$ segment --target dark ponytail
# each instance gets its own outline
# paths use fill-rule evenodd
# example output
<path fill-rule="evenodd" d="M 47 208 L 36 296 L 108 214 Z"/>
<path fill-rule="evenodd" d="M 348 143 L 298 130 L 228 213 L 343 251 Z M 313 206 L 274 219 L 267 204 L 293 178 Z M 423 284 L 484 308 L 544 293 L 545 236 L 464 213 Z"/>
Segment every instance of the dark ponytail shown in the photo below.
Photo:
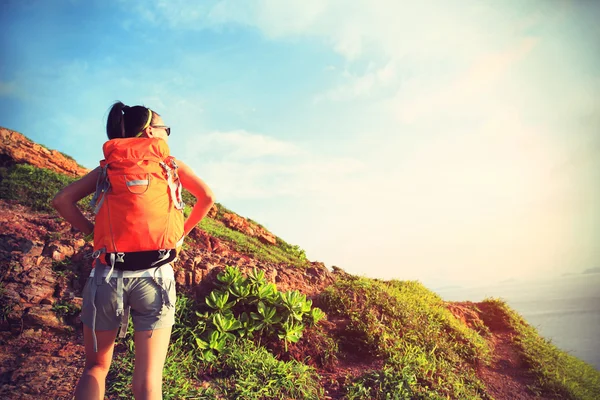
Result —
<path fill-rule="evenodd" d="M 108 138 L 111 139 L 136 137 L 147 125 L 150 114 L 152 121 L 158 114 L 143 106 L 136 106 L 130 107 L 117 100 L 111 108 L 108 115 L 106 129 Z"/>

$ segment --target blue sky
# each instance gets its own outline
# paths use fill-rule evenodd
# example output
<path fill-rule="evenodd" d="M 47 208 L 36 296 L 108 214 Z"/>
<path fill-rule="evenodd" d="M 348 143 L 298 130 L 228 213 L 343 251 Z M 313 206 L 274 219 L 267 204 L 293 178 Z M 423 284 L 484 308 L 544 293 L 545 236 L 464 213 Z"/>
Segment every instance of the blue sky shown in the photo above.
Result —
<path fill-rule="evenodd" d="M 309 258 L 372 277 L 420 280 L 430 285 L 475 284 L 512 278 L 529 279 L 580 271 L 600 265 L 600 68 L 600 1 L 360 1 L 165 1 L 4 0 L 0 17 L 2 33 L 0 75 L 0 124 L 68 154 L 90 169 L 100 160 L 106 114 L 113 101 L 146 105 L 159 112 L 172 128 L 171 152 L 189 164 L 213 188 L 220 203 L 260 223 L 286 240 L 306 249 Z"/>

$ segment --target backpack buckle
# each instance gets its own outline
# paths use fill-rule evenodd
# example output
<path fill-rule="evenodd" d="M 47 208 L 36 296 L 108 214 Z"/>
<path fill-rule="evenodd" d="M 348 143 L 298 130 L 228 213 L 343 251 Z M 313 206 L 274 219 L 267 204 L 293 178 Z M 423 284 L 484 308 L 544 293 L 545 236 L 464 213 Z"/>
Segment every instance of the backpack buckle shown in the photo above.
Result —
<path fill-rule="evenodd" d="M 123 263 L 124 261 L 124 259 L 125 253 L 119 252 L 117 253 L 116 254 L 116 262 L 120 262 Z"/>
<path fill-rule="evenodd" d="M 100 255 L 106 252 L 106 250 L 105 248 L 101 248 L 101 249 L 94 251 L 91 256 L 93 257 L 91 258 L 97 259 L 101 256 Z"/>

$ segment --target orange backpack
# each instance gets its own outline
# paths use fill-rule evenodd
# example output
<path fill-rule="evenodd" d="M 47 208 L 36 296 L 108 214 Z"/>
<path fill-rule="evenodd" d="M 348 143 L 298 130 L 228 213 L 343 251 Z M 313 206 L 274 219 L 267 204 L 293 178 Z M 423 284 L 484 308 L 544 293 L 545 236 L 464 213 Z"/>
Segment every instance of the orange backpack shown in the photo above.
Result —
<path fill-rule="evenodd" d="M 121 270 L 136 270 L 159 266 L 174 260 L 182 244 L 184 233 L 184 222 L 183 209 L 185 205 L 181 196 L 181 185 L 177 172 L 177 165 L 174 158 L 170 156 L 168 144 L 160 138 L 121 138 L 107 141 L 103 146 L 104 160 L 100 161 L 101 171 L 97 184 L 96 192 L 91 203 L 96 215 L 94 231 L 94 259 L 103 256 L 104 263 Z"/>

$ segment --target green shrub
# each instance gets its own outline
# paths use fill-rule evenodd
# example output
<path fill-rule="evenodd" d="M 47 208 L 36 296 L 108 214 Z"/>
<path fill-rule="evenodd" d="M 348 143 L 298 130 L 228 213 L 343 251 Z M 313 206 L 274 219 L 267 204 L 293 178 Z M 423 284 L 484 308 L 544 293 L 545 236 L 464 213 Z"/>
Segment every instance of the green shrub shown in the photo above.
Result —
<path fill-rule="evenodd" d="M 252 338 L 256 335 L 267 340 L 283 340 L 287 349 L 287 343 L 296 343 L 302 336 L 305 324 L 317 324 L 325 315 L 319 308 L 312 308 L 312 300 L 306 300 L 306 296 L 297 291 L 279 292 L 274 284 L 266 281 L 264 271 L 255 269 L 244 278 L 239 269 L 229 266 L 218 275 L 219 287 L 206 296 L 207 311 L 195 314 L 200 317 L 193 337 L 205 361 L 211 362 L 217 358 L 217 354 L 223 352 L 227 345 L 239 338 Z"/>
<path fill-rule="evenodd" d="M 289 254 L 301 261 L 305 261 L 307 260 L 305 251 L 301 247 L 297 245 L 292 245 L 286 242 L 282 238 L 276 237 L 277 247 L 281 248 L 285 253 Z"/>

